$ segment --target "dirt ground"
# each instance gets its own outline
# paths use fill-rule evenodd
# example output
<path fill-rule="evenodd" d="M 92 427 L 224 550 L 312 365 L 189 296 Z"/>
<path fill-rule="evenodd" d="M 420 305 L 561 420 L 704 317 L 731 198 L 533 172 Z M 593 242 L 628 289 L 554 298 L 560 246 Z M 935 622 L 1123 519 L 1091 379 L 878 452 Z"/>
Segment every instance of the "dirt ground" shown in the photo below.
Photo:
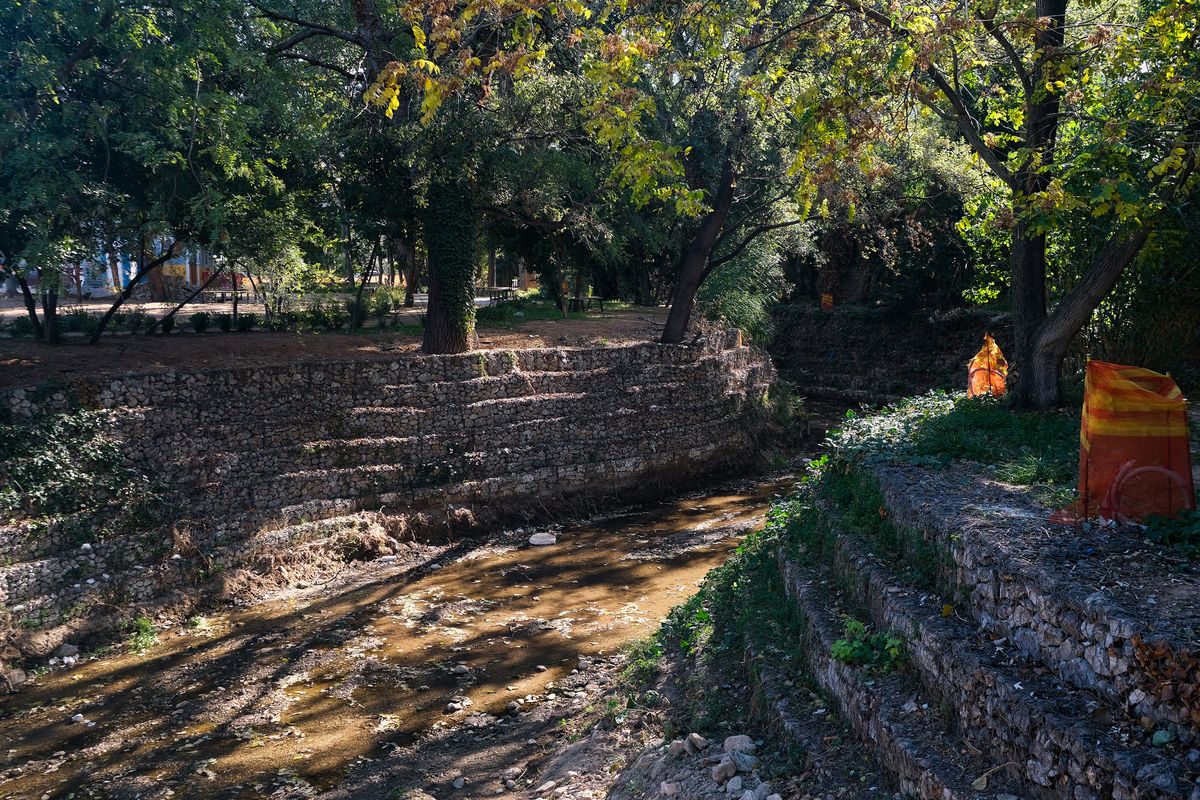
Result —
<path fill-rule="evenodd" d="M 252 367 L 294 360 L 386 358 L 420 349 L 419 337 L 408 332 L 369 328 L 360 333 L 326 332 L 293 333 L 256 331 L 237 333 L 178 331 L 169 335 L 116 335 L 104 337 L 97 346 L 87 346 L 81 338 L 69 338 L 65 344 L 53 348 L 22 339 L 0 338 L 0 387 L 29 385 L 84 376 L 163 370 L 184 367 Z M 507 327 L 479 327 L 481 349 L 529 348 L 615 344 L 653 340 L 661 331 L 666 309 L 640 308 L 589 314 L 586 319 L 531 321 Z"/>
<path fill-rule="evenodd" d="M 527 543 L 531 530 L 497 534 L 492 540 L 439 547 L 415 544 L 371 564 L 354 564 L 322 584 L 283 592 L 261 603 L 159 627 L 157 643 L 140 653 L 129 643 L 83 656 L 79 663 L 57 664 L 0 705 L 0 798 L 303 798 L 329 791 L 331 797 L 398 797 L 410 790 L 436 792 L 438 797 L 496 795 L 529 790 L 540 761 L 571 737 L 571 719 L 604 711 L 603 691 L 613 682 L 614 655 L 626 644 L 653 631 L 669 609 L 690 596 L 709 569 L 724 560 L 746 530 L 761 523 L 770 500 L 790 487 L 795 478 L 739 484 L 557 530 L 555 544 L 538 548 Z"/>

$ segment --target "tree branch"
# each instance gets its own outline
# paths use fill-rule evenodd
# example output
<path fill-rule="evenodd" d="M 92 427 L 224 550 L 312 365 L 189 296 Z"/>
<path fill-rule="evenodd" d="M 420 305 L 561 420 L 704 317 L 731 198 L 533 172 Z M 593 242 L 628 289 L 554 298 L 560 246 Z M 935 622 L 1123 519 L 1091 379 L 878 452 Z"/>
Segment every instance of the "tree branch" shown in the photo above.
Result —
<path fill-rule="evenodd" d="M 763 233 L 796 225 L 805 222 L 808 218 L 799 218 L 781 222 L 761 225 L 755 227 L 727 254 L 718 259 L 710 260 L 708 266 L 704 272 L 705 278 L 716 269 L 732 260 L 742 253 L 751 242 Z"/>

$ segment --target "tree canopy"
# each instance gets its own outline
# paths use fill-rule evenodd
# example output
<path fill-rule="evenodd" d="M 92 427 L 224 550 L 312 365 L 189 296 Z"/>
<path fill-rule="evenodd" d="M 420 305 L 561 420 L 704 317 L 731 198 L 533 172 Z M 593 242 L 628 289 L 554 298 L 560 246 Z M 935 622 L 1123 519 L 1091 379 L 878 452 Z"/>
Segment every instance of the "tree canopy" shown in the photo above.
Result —
<path fill-rule="evenodd" d="M 0 251 L 6 273 L 20 281 L 32 322 L 52 342 L 63 263 L 115 251 L 138 253 L 139 275 L 151 275 L 181 247 L 198 247 L 296 293 L 339 283 L 359 288 L 383 259 L 400 265 L 412 304 L 418 287 L 429 287 L 423 346 L 427 352 L 460 352 L 474 346 L 475 289 L 488 263 L 521 264 L 565 307 L 564 284 L 671 308 L 662 339 L 682 342 L 697 310 L 759 329 L 772 302 L 831 293 L 841 302 L 990 303 L 1013 311 L 1018 400 L 1038 408 L 1056 404 L 1063 360 L 1078 336 L 1101 336 L 1159 280 L 1195 281 L 1166 265 L 1194 238 L 1200 130 L 1197 0 L 1000 0 L 978 4 L 860 0 L 737 0 L 730 2 L 499 0 L 407 2 L 175 0 L 145 8 L 110 0 L 90 4 L 29 0 L 0 9 Z M 36 268 L 43 277 L 35 293 L 24 279 Z"/>

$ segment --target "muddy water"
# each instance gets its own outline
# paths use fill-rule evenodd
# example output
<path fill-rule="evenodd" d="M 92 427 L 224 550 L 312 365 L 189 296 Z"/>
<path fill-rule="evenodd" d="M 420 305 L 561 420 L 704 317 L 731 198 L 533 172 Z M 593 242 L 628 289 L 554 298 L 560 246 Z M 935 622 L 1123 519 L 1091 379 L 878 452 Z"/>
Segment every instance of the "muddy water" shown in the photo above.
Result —
<path fill-rule="evenodd" d="M 509 715 L 548 696 L 582 658 L 611 653 L 655 628 L 669 609 L 691 595 L 709 568 L 721 563 L 748 529 L 760 524 L 770 500 L 795 482 L 788 475 L 731 489 L 720 489 L 555 531 L 558 543 L 543 548 L 527 545 L 528 532 L 441 551 L 418 548 L 394 561 L 354 567 L 354 582 L 335 583 L 202 619 L 160 634 L 159 643 L 139 655 L 124 647 L 40 678 L 36 686 L 0 700 L 0 798 L 77 797 L 267 797 L 279 791 L 307 793 L 336 785 L 349 769 L 436 730 Z"/>

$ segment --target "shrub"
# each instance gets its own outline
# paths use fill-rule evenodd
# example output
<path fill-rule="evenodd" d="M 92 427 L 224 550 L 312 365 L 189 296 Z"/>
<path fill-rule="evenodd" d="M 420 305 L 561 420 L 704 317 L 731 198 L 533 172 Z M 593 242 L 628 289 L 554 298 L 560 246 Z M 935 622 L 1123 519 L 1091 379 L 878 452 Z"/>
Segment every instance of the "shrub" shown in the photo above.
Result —
<path fill-rule="evenodd" d="M 240 332 L 247 332 L 254 328 L 258 323 L 258 315 L 251 313 L 239 314 L 237 322 L 237 330 Z"/>
<path fill-rule="evenodd" d="M 215 319 L 218 329 L 224 332 L 228 332 L 232 329 L 233 321 L 232 313 L 223 312 L 215 315 Z"/>
<path fill-rule="evenodd" d="M 301 312 L 290 310 L 278 310 L 265 320 L 263 327 L 271 331 L 290 331 L 297 330 L 305 320 L 305 315 Z"/>
<path fill-rule="evenodd" d="M 907 460 L 927 465 L 946 465 L 957 460 L 969 460 L 991 468 L 999 479 L 1015 484 L 1070 488 L 1077 480 L 1079 421 L 1078 413 L 1045 413 L 1015 412 L 991 397 L 969 399 L 962 393 L 936 392 L 910 398 L 881 411 L 861 416 L 849 411 L 842 428 L 830 434 L 830 453 L 833 458 L 854 460 L 871 457 Z"/>
<path fill-rule="evenodd" d="M 26 315 L 22 315 L 13 319 L 9 324 L 9 330 L 12 335 L 18 337 L 33 337 L 34 333 L 34 328 L 32 320 Z"/>
<path fill-rule="evenodd" d="M 399 287 L 391 286 L 381 286 L 373 295 L 371 301 L 371 314 L 376 317 L 381 327 L 385 325 L 387 317 L 403 306 L 404 298 L 404 293 Z"/>
<path fill-rule="evenodd" d="M 127 312 L 116 312 L 111 319 L 110 328 L 113 329 L 124 328 L 127 323 L 129 315 Z"/>
<path fill-rule="evenodd" d="M 134 311 L 129 313 L 125 323 L 128 330 L 133 333 L 141 331 L 145 326 L 147 318 L 146 314 L 141 311 Z"/>
<path fill-rule="evenodd" d="M 176 319 L 173 315 L 164 318 L 160 321 L 159 326 L 162 334 L 166 335 L 171 333 L 175 326 Z"/>
<path fill-rule="evenodd" d="M 189 321 L 191 328 L 198 333 L 202 333 L 208 329 L 212 320 L 212 316 L 209 312 L 203 311 L 192 313 Z"/>
<path fill-rule="evenodd" d="M 321 324 L 331 330 L 340 329 L 346 325 L 349 320 L 349 314 L 340 302 L 336 298 L 330 297 L 322 301 L 314 310 L 319 313 Z"/>
<path fill-rule="evenodd" d="M 61 329 L 66 332 L 79 333 L 90 333 L 94 331 L 98 324 L 98 318 L 81 309 L 73 310 L 62 316 L 60 321 Z"/>
<path fill-rule="evenodd" d="M 345 302 L 345 308 L 348 315 L 351 328 L 360 328 L 370 312 L 370 302 L 357 297 L 353 297 Z"/>

